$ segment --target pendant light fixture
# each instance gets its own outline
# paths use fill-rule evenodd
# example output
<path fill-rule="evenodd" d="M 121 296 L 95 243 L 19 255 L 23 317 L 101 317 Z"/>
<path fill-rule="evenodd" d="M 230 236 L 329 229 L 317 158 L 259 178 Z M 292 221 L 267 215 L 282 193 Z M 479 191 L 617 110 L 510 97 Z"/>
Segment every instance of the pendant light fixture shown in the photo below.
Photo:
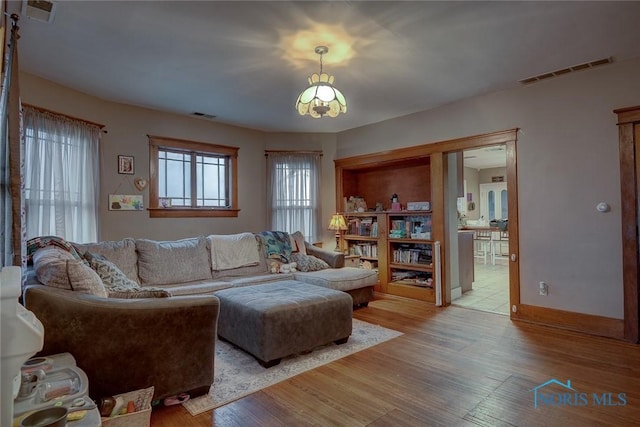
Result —
<path fill-rule="evenodd" d="M 336 117 L 341 113 L 346 113 L 347 109 L 346 101 L 344 95 L 337 89 L 333 87 L 334 77 L 323 72 L 322 56 L 328 52 L 328 47 L 324 46 L 317 46 L 314 52 L 320 55 L 320 74 L 313 73 L 308 79 L 309 87 L 302 92 L 296 102 L 296 108 L 300 115 L 309 115 L 315 118 L 321 118 L 325 116 Z"/>

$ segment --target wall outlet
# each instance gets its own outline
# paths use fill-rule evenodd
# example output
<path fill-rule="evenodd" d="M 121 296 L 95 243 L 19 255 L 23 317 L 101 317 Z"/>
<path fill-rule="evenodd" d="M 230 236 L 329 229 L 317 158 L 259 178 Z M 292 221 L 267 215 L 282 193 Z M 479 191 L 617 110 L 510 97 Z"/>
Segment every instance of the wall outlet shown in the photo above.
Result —
<path fill-rule="evenodd" d="M 539 281 L 539 295 L 544 296 L 548 296 L 548 284 L 544 283 L 546 282 L 541 281 L 540 283 Z"/>

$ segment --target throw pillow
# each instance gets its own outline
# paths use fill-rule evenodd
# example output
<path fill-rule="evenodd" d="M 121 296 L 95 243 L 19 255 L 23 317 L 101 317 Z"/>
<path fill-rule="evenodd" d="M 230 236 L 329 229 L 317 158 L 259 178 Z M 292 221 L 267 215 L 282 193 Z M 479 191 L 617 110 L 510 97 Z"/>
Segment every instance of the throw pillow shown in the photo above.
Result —
<path fill-rule="evenodd" d="M 139 283 L 137 263 L 138 261 L 136 251 L 135 240 L 131 238 L 125 238 L 119 241 L 102 241 L 97 243 L 73 244 L 78 253 L 83 254 L 87 252 L 100 255 L 113 263 L 130 279 Z"/>
<path fill-rule="evenodd" d="M 295 244 L 295 250 L 292 251 L 294 252 L 299 252 L 302 254 L 306 255 L 307 253 L 305 245 L 305 240 L 303 235 L 301 231 L 296 231 L 289 236 L 291 236 L 292 244 L 292 248 Z"/>
<path fill-rule="evenodd" d="M 87 252 L 84 255 L 90 266 L 98 275 L 104 284 L 108 297 L 113 298 L 124 298 L 128 299 L 141 298 L 157 298 L 170 297 L 171 293 L 164 289 L 152 287 L 142 287 L 137 283 L 129 279 L 116 265 L 100 255 Z"/>
<path fill-rule="evenodd" d="M 66 263 L 67 273 L 72 291 L 90 294 L 101 297 L 107 297 L 107 292 L 99 276 L 88 266 L 81 260 L 67 260 Z"/>
<path fill-rule="evenodd" d="M 71 253 L 67 251 L 54 246 L 48 246 L 37 250 L 32 256 L 33 264 L 36 269 L 41 266 L 51 261 L 56 260 L 71 260 L 76 259 Z"/>
<path fill-rule="evenodd" d="M 288 233 L 279 231 L 262 231 L 259 235 L 263 243 L 267 258 L 271 259 L 275 259 L 285 263 L 288 263 L 292 252 L 291 241 Z"/>
<path fill-rule="evenodd" d="M 72 244 L 57 236 L 40 236 L 28 240 L 26 244 L 27 260 L 27 264 L 31 264 L 33 255 L 40 249 L 50 247 L 58 248 L 67 252 L 75 259 L 82 259 Z"/>
<path fill-rule="evenodd" d="M 297 263 L 297 270 L 303 272 L 316 271 L 326 269 L 330 267 L 325 261 L 318 258 L 312 255 L 305 255 L 301 253 L 293 253 L 291 256 L 291 261 Z"/>
<path fill-rule="evenodd" d="M 77 260 L 68 252 L 59 248 L 53 247 L 46 247 L 36 251 L 33 255 L 34 267 L 38 280 L 43 284 L 48 286 L 90 294 L 102 297 L 106 297 L 107 293 L 99 276 L 81 260 Z"/>
<path fill-rule="evenodd" d="M 100 255 L 89 252 L 86 252 L 83 257 L 88 261 L 89 265 L 98 275 L 108 290 L 117 291 L 140 288 L 138 284 L 130 279 L 113 263 Z"/>

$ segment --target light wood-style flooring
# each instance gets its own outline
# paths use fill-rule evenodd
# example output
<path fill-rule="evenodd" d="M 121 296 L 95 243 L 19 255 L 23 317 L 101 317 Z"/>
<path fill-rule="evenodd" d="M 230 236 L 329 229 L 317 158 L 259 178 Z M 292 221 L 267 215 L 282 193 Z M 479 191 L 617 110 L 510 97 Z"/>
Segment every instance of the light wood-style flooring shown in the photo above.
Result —
<path fill-rule="evenodd" d="M 463 293 L 461 297 L 452 301 L 452 304 L 457 306 L 502 314 L 508 316 L 510 314 L 509 291 L 509 270 L 508 259 L 502 258 L 497 258 L 494 266 L 489 262 L 485 263 L 480 259 L 476 258 L 474 264 L 474 281 L 471 290 Z"/>
<path fill-rule="evenodd" d="M 640 345 L 519 322 L 512 322 L 507 316 L 457 307 L 438 308 L 423 302 L 379 295 L 367 308 L 356 310 L 353 317 L 403 332 L 402 336 L 308 372 L 212 411 L 193 417 L 180 405 L 153 409 L 151 426 L 175 426 L 432 426 L 640 426 Z M 544 405 L 534 408 L 534 388 L 552 379 L 565 383 L 570 380 L 572 389 L 587 396 L 587 406 L 578 398 L 575 405 Z M 617 394 L 624 393 L 625 406 L 595 405 L 592 400 L 595 392 L 601 399 L 611 393 L 610 403 L 621 403 Z M 540 391 L 560 394 L 568 391 L 557 385 L 550 385 Z"/>

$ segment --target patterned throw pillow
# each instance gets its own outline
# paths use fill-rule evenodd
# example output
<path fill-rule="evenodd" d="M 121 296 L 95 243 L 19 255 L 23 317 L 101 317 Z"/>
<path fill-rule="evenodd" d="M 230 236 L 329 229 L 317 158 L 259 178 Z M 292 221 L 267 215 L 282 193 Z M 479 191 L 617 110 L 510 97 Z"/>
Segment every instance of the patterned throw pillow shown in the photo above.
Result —
<path fill-rule="evenodd" d="M 116 291 L 139 288 L 138 284 L 127 277 L 116 265 L 100 255 L 89 252 L 85 252 L 84 257 L 88 262 L 90 267 L 96 272 L 103 282 L 106 288 Z"/>
<path fill-rule="evenodd" d="M 116 265 L 100 255 L 94 254 L 90 252 L 86 252 L 84 256 L 92 269 L 96 272 L 103 282 L 109 298 L 147 298 L 170 297 L 171 293 L 166 290 L 152 287 L 143 287 L 128 278 Z"/>
<path fill-rule="evenodd" d="M 290 238 L 288 232 L 274 231 L 264 231 L 259 234 L 264 246 L 267 258 L 271 259 L 275 259 L 285 263 L 291 262 L 290 260 L 292 249 Z"/>
<path fill-rule="evenodd" d="M 298 270 L 303 272 L 316 271 L 326 269 L 330 266 L 323 260 L 311 255 L 305 255 L 301 253 L 293 253 L 291 256 L 291 262 L 296 262 Z"/>

